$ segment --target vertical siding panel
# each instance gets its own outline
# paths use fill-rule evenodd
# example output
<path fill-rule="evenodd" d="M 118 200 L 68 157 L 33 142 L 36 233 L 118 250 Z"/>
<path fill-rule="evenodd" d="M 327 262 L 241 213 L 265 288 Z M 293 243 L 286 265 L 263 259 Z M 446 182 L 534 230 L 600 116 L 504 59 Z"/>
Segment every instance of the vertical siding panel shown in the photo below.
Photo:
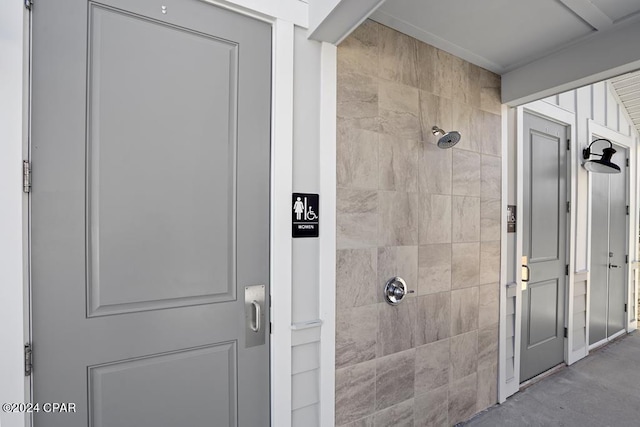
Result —
<path fill-rule="evenodd" d="M 615 98 L 611 92 L 609 83 L 605 83 L 606 97 L 606 126 L 613 130 L 618 131 L 618 105 Z"/>
<path fill-rule="evenodd" d="M 587 247 L 588 225 L 588 172 L 579 166 L 576 171 L 577 175 L 576 188 L 576 198 L 575 203 L 576 207 L 575 222 L 576 220 L 575 246 L 576 250 L 575 255 L 575 271 L 588 270 Z M 588 135 L 587 120 L 592 117 L 599 104 L 594 104 L 594 97 L 597 87 L 594 85 L 581 88 L 577 90 L 577 99 L 576 118 L 577 122 L 576 131 L 576 140 L 573 145 L 576 149 L 580 150 L 586 146 L 590 139 L 590 135 Z"/>
<path fill-rule="evenodd" d="M 631 127 L 629 122 L 627 119 L 626 109 L 622 105 L 618 104 L 619 110 L 619 131 L 624 134 L 628 136 L 632 135 L 631 131 Z"/>
<path fill-rule="evenodd" d="M 572 90 L 572 91 L 562 93 L 562 94 L 558 95 L 559 99 L 559 103 L 558 105 L 562 108 L 572 112 L 576 112 L 576 91 Z"/>
<path fill-rule="evenodd" d="M 557 95 L 554 95 L 543 99 L 543 101 L 544 101 L 548 103 L 556 105 L 558 104 L 557 99 Z"/>
<path fill-rule="evenodd" d="M 605 90 L 606 90 L 604 82 L 600 82 L 592 85 L 592 113 L 591 118 L 599 124 L 606 125 L 606 101 Z"/>

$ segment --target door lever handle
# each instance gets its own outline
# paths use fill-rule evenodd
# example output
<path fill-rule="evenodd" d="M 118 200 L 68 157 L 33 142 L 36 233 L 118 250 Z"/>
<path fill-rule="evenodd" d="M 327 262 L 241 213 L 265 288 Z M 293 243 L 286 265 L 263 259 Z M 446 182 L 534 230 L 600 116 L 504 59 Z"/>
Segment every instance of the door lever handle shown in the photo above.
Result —
<path fill-rule="evenodd" d="M 611 264 L 609 264 L 609 268 L 622 268 L 622 267 L 617 265 Z"/>

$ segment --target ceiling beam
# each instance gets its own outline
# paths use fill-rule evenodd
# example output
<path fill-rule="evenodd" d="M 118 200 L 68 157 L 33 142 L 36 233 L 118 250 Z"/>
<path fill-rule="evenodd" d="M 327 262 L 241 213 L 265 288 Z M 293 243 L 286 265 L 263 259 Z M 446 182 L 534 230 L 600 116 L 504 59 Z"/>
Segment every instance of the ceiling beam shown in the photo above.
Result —
<path fill-rule="evenodd" d="M 618 75 L 640 69 L 640 27 L 638 19 L 633 19 L 568 47 L 552 54 L 520 67 L 502 75 L 502 102 L 511 106 L 516 106 L 617 76 Z"/>
<path fill-rule="evenodd" d="M 315 40 L 331 43 L 337 45 L 374 12 L 385 0 L 309 0 L 309 27 L 308 38 Z"/>
<path fill-rule="evenodd" d="M 562 3 L 596 30 L 603 30 L 613 25 L 613 21 L 601 10 L 588 0 L 558 0 Z"/>

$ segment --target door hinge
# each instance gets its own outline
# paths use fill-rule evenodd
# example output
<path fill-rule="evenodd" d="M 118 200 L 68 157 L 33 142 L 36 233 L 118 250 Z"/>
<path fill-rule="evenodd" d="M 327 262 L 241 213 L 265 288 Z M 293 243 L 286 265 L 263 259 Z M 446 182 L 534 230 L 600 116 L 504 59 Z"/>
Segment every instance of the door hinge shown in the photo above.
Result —
<path fill-rule="evenodd" d="M 624 311 L 626 314 L 627 310 L 627 303 L 625 303 L 624 306 Z"/>
<path fill-rule="evenodd" d="M 24 346 L 24 370 L 25 376 L 30 376 L 32 372 L 33 368 L 32 355 L 32 347 L 31 343 L 26 343 Z"/>
<path fill-rule="evenodd" d="M 565 326 L 564 331 L 564 338 L 568 338 L 568 330 Z"/>
<path fill-rule="evenodd" d="M 273 334 L 273 327 L 272 322 L 269 322 L 269 333 L 272 334 Z"/>
<path fill-rule="evenodd" d="M 625 263 L 628 264 L 629 262 L 629 255 L 625 255 Z"/>
<path fill-rule="evenodd" d="M 629 167 L 630 163 L 630 161 L 628 157 L 626 160 L 626 167 Z"/>
<path fill-rule="evenodd" d="M 571 211 L 571 202 L 569 201 L 567 201 L 567 213 L 570 213 Z"/>
<path fill-rule="evenodd" d="M 30 11 L 31 11 L 33 4 L 33 0 L 24 0 L 25 8 Z"/>
<path fill-rule="evenodd" d="M 31 189 L 31 171 L 32 169 L 30 161 L 24 159 L 23 164 L 23 192 L 25 193 L 29 193 Z"/>
<path fill-rule="evenodd" d="M 569 274 L 569 267 L 568 263 L 565 267 L 565 275 L 568 276 Z"/>
<path fill-rule="evenodd" d="M 630 213 L 630 207 L 628 204 L 626 207 L 626 215 L 629 215 Z"/>
<path fill-rule="evenodd" d="M 569 139 L 567 139 L 567 150 L 570 151 L 571 145 L 571 140 Z"/>

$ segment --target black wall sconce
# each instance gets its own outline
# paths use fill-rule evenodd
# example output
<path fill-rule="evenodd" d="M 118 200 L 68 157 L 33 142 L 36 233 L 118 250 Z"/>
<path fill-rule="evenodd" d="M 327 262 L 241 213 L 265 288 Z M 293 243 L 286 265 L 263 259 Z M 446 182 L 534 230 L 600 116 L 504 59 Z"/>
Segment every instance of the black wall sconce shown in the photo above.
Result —
<path fill-rule="evenodd" d="M 598 173 L 614 174 L 622 172 L 621 171 L 620 167 L 611 161 L 612 157 L 616 152 L 611 141 L 602 137 L 591 142 L 587 148 L 583 149 L 583 158 L 585 161 L 583 165 L 585 169 L 591 172 Z M 598 141 L 605 141 L 609 143 L 609 147 L 607 147 L 602 150 L 602 154 L 592 153 L 591 150 L 591 146 Z M 589 160 L 590 156 L 599 156 L 599 159 Z"/>

